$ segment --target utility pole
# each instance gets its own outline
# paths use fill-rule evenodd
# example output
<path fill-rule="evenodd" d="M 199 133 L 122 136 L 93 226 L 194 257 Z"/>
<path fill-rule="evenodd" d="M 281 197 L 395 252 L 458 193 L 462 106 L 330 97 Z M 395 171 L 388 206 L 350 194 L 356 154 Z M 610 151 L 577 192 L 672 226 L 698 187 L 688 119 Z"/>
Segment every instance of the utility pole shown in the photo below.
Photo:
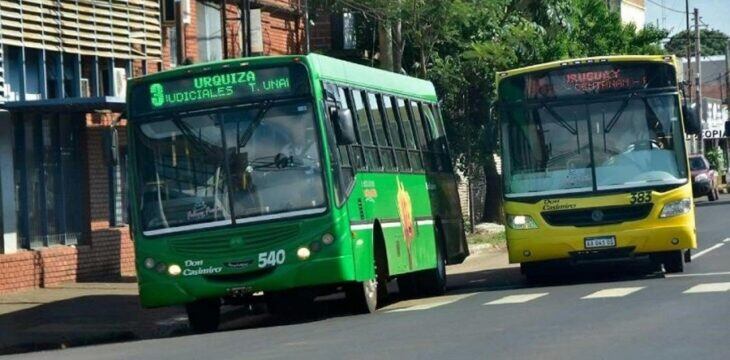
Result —
<path fill-rule="evenodd" d="M 701 85 L 701 45 L 699 17 L 699 12 L 697 8 L 694 8 L 694 21 L 696 38 L 695 39 L 695 54 L 697 69 L 695 77 L 695 108 L 697 116 L 701 124 L 704 123 L 702 116 L 702 108 Z M 701 130 L 698 137 L 699 141 L 699 147 L 700 153 L 704 153 L 704 142 Z"/>
<path fill-rule="evenodd" d="M 686 17 L 686 52 L 687 68 L 687 72 L 685 78 L 687 86 L 686 100 L 688 104 L 692 104 L 692 79 L 691 56 L 691 41 L 689 9 L 689 0 L 685 0 L 686 9 L 685 13 Z"/>
<path fill-rule="evenodd" d="M 305 29 L 305 37 L 306 39 L 304 51 L 305 55 L 310 53 L 310 48 L 311 44 L 310 41 L 311 32 L 310 28 L 309 7 L 308 0 L 303 0 L 304 13 Z"/>
<path fill-rule="evenodd" d="M 730 40 L 728 40 L 726 44 L 725 59 L 726 68 L 725 75 L 725 84 L 726 88 L 725 97 L 726 111 L 730 112 Z M 726 119 L 730 121 L 730 115 L 729 113 Z M 723 134 L 726 136 L 730 134 Z"/>

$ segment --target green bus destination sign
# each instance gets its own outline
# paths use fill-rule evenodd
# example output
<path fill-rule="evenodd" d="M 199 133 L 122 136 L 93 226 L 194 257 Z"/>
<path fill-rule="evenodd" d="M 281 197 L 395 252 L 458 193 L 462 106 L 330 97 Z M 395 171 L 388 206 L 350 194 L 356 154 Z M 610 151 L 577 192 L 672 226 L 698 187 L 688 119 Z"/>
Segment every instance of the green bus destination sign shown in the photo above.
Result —
<path fill-rule="evenodd" d="M 138 86 L 133 91 L 133 95 L 136 104 L 144 104 L 143 108 L 132 109 L 133 112 L 142 113 L 198 104 L 207 106 L 212 102 L 240 100 L 241 101 L 271 97 L 292 95 L 299 92 L 302 83 L 301 76 L 304 70 L 297 67 L 286 66 L 273 68 L 242 70 L 238 69 L 193 76 L 166 81 L 153 82 Z"/>

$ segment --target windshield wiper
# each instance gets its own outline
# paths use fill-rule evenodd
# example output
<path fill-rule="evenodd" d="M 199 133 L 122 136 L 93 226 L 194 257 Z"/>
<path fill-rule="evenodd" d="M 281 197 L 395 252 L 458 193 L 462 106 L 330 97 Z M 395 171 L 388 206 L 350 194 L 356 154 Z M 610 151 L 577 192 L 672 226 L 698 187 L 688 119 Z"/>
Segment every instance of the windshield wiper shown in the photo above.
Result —
<path fill-rule="evenodd" d="M 606 127 L 604 127 L 604 133 L 609 133 L 616 124 L 618 120 L 621 116 L 628 106 L 631 99 L 640 95 L 636 92 L 633 92 L 627 96 L 622 103 L 619 109 L 615 115 L 611 119 Z"/>
<path fill-rule="evenodd" d="M 272 106 L 273 102 L 272 100 L 265 100 L 262 105 L 252 122 L 243 134 L 238 138 L 237 145 L 239 149 L 245 146 L 250 139 L 253 135 L 256 129 L 263 121 L 264 116 Z"/>
<path fill-rule="evenodd" d="M 576 135 L 577 133 L 577 129 L 571 126 L 568 122 L 563 119 L 564 118 L 548 105 L 545 102 L 541 101 L 540 103 L 541 107 L 545 108 L 551 116 L 557 120 L 560 125 L 571 133 L 571 135 Z"/>

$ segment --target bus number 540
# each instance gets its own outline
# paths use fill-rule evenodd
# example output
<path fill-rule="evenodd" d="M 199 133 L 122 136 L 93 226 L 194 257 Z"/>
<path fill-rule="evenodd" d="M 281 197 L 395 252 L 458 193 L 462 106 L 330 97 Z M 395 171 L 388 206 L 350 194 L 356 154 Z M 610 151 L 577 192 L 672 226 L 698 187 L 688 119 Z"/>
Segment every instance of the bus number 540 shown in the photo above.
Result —
<path fill-rule="evenodd" d="M 261 268 L 272 266 L 280 265 L 284 263 L 286 255 L 284 249 L 279 250 L 259 253 L 258 256 L 258 267 Z"/>

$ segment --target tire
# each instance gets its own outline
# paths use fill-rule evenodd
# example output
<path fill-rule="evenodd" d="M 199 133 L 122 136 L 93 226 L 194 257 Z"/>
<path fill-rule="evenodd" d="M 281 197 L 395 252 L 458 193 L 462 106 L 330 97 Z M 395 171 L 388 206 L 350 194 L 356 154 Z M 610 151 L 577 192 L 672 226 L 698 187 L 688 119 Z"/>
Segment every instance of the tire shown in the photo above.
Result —
<path fill-rule="evenodd" d="M 520 263 L 520 270 L 522 274 L 525 278 L 528 283 L 539 283 L 544 282 L 548 279 L 548 275 L 546 270 L 546 266 L 541 262 L 526 262 L 524 263 Z"/>
<path fill-rule="evenodd" d="M 387 257 L 384 246 L 384 240 L 381 233 L 378 229 L 377 235 L 374 239 L 374 255 L 373 268 L 374 278 L 365 281 L 348 284 L 345 288 L 345 292 L 346 298 L 353 312 L 359 314 L 365 314 L 374 313 L 377 309 L 379 303 L 386 299 L 388 295 L 387 287 L 388 271 Z"/>
<path fill-rule="evenodd" d="M 377 310 L 378 304 L 378 280 L 375 278 L 361 282 L 357 282 L 349 285 L 346 289 L 346 298 L 353 312 L 359 314 L 368 314 L 373 313 Z"/>
<path fill-rule="evenodd" d="M 710 201 L 714 201 L 718 200 L 719 196 L 719 195 L 716 188 L 713 186 L 711 189 L 710 193 L 708 195 L 708 200 Z"/>
<path fill-rule="evenodd" d="M 672 251 L 661 254 L 662 260 L 664 267 L 666 273 L 680 273 L 684 271 L 684 256 L 682 250 L 675 250 L 677 251 Z"/>
<path fill-rule="evenodd" d="M 220 322 L 220 299 L 205 299 L 186 304 L 185 306 L 188 317 L 190 328 L 197 333 L 206 333 L 215 331 L 218 329 Z"/>
<path fill-rule="evenodd" d="M 417 274 L 406 274 L 398 277 L 397 282 L 400 296 L 404 298 L 416 298 L 419 294 L 419 286 L 417 277 L 415 275 Z"/>
<path fill-rule="evenodd" d="M 436 236 L 436 247 L 436 256 L 437 264 L 435 268 L 423 271 L 417 274 L 418 276 L 418 286 L 421 293 L 428 296 L 435 296 L 444 294 L 446 291 L 446 284 L 447 280 L 446 275 L 446 260 L 442 249 L 443 239 L 442 232 L 439 225 L 435 226 Z"/>

